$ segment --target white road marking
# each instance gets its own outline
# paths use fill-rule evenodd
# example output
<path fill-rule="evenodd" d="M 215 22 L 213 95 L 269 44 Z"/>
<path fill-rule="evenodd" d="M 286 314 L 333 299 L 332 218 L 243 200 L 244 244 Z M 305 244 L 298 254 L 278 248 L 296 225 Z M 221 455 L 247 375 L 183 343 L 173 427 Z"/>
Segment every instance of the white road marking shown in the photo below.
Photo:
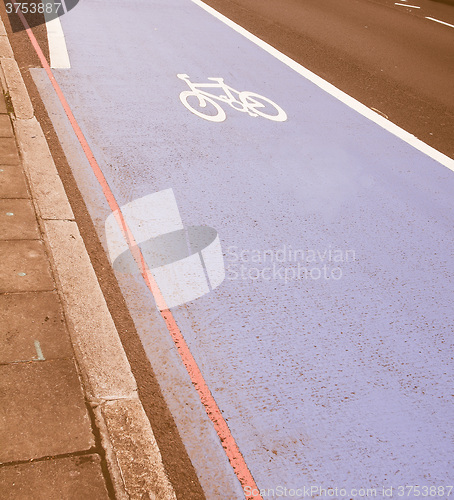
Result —
<path fill-rule="evenodd" d="M 422 8 L 420 6 L 416 6 L 412 5 L 399 3 L 395 3 L 395 5 L 408 7 L 409 8 L 414 8 L 418 9 Z"/>
<path fill-rule="evenodd" d="M 454 28 L 454 25 L 437 19 L 430 17 L 425 17 L 426 19 L 434 21 L 450 27 L 453 28 Z"/>
<path fill-rule="evenodd" d="M 191 90 L 180 92 L 180 99 L 183 105 L 190 111 L 196 115 L 209 121 L 218 122 L 222 122 L 226 119 L 226 115 L 223 109 L 216 101 L 217 100 L 229 105 L 238 111 L 245 112 L 254 117 L 260 116 L 270 120 L 282 122 L 287 120 L 287 116 L 284 110 L 275 103 L 269 99 L 256 93 L 245 91 L 238 91 L 224 83 L 224 78 L 219 78 L 207 77 L 212 82 L 204 83 L 195 83 L 190 81 L 188 75 L 184 74 L 179 74 L 176 76 L 186 82 Z M 188 100 L 189 97 L 197 97 L 200 103 L 199 107 L 204 109 L 209 102 L 212 112 L 214 108 L 218 113 L 215 115 L 205 113 L 198 108 L 193 106 Z M 223 94 L 220 96 L 206 91 L 206 89 L 222 89 Z"/>
<path fill-rule="evenodd" d="M 71 67 L 65 39 L 61 24 L 59 17 L 52 19 L 46 19 L 50 16 L 45 14 L 48 41 L 50 58 L 50 66 L 54 69 L 68 69 Z"/>
<path fill-rule="evenodd" d="M 391 133 L 451 170 L 454 171 L 454 160 L 428 145 L 400 127 L 388 120 L 328 82 L 273 47 L 226 17 L 200 0 L 192 0 L 192 2 L 199 6 L 222 22 L 242 35 L 304 77 L 337 99 Z"/>

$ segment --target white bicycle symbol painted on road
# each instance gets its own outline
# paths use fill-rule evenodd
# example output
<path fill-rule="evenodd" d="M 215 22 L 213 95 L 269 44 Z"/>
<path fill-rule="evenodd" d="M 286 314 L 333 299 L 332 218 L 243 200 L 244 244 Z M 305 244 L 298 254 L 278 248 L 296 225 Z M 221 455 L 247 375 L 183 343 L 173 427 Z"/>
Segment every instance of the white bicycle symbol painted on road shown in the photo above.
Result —
<path fill-rule="evenodd" d="M 180 99 L 183 105 L 191 112 L 200 117 L 209 121 L 218 122 L 223 122 L 226 118 L 226 114 L 224 110 L 216 101 L 227 104 L 238 111 L 245 112 L 254 117 L 260 116 L 268 119 L 274 121 L 282 122 L 287 120 L 287 113 L 275 103 L 269 99 L 256 93 L 245 91 L 238 91 L 224 83 L 224 78 L 206 78 L 214 83 L 194 83 L 189 80 L 189 76 L 185 74 L 179 74 L 176 76 L 187 83 L 191 90 L 184 91 L 180 93 Z M 220 95 L 210 93 L 202 89 L 219 89 L 224 93 Z"/>

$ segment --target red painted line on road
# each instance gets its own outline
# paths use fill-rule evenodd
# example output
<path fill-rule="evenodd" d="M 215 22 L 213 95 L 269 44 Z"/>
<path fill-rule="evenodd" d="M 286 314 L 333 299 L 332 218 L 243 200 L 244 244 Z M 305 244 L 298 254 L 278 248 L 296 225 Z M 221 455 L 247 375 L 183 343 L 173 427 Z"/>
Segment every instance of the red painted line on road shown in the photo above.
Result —
<path fill-rule="evenodd" d="M 82 131 L 79 126 L 63 93 L 57 82 L 47 61 L 39 45 L 22 12 L 18 9 L 19 17 L 60 101 L 98 181 L 111 210 L 114 214 L 143 277 L 154 298 L 186 369 L 195 388 L 216 431 L 231 465 L 245 492 L 245 497 L 264 500 L 259 494 L 253 495 L 253 490 L 258 493 L 258 488 L 221 412 L 205 381 L 203 376 L 182 334 L 172 313 L 165 305 L 165 301 L 157 284 L 147 266 L 141 251 L 127 225 L 120 208 L 106 180 Z M 247 495 L 246 490 L 252 494 Z"/>

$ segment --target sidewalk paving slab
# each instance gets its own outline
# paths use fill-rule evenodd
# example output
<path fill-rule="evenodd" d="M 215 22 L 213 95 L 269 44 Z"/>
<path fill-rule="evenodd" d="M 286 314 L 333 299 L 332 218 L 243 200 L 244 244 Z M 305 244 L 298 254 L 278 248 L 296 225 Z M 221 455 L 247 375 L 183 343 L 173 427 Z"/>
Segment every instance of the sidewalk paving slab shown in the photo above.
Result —
<path fill-rule="evenodd" d="M 2 445 L 0 449 L 0 463 L 19 461 L 89 450 L 95 446 L 94 436 L 91 429 L 91 424 L 74 361 L 70 359 L 61 359 L 40 362 L 14 363 L 0 366 L 0 441 Z"/>
<path fill-rule="evenodd" d="M 25 240 L 40 239 L 40 234 L 33 205 L 30 200 L 24 199 L 0 199 L 0 240 Z"/>
<path fill-rule="evenodd" d="M 0 352 L 0 364 L 4 364 L 33 359 L 37 356 L 35 342 L 39 342 L 40 347 L 46 360 L 61 358 L 73 358 L 74 354 L 64 319 L 58 296 L 54 290 L 50 292 L 39 292 L 6 294 L 0 295 L 0 344 L 2 348 Z"/>
<path fill-rule="evenodd" d="M 44 291 L 48 291 L 53 290 L 55 286 L 51 276 L 48 259 L 42 241 L 36 240 L 12 240 L 8 241 L 0 241 L 0 293 L 9 292 Z"/>
<path fill-rule="evenodd" d="M 24 174 L 21 168 L 15 165 L 0 165 L 0 198 L 29 198 L 29 195 Z"/>
<path fill-rule="evenodd" d="M 7 165 L 14 165 L 19 164 L 19 157 L 15 140 L 11 137 L 0 137 L 0 165 L 4 164 Z"/>
<path fill-rule="evenodd" d="M 109 496 L 103 479 L 99 456 L 95 455 L 85 455 L 72 457 L 60 458 L 0 468 L 0 499 L 5 500 L 60 500 L 64 499 L 79 500 L 108 500 Z"/>

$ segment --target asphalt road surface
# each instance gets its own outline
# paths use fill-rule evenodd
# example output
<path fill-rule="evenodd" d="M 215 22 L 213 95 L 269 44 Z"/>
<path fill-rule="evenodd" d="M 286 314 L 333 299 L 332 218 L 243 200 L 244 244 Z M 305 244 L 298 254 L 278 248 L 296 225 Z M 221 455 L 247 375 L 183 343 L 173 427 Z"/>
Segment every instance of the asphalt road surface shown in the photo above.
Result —
<path fill-rule="evenodd" d="M 209 225 L 218 232 L 224 253 L 226 278 L 219 287 L 200 298 L 171 310 L 259 488 L 345 488 L 347 498 L 356 498 L 355 488 L 395 488 L 407 485 L 449 487 L 453 479 L 452 336 L 454 323 L 452 263 L 454 174 L 452 162 L 406 135 L 303 70 L 292 67 L 191 1 L 84 1 L 61 19 L 72 68 L 53 71 L 120 206 L 172 187 L 185 226 Z M 452 155 L 452 92 L 454 28 L 426 19 L 428 15 L 453 24 L 452 6 L 419 1 L 425 15 L 389 2 L 352 2 L 241 2 L 211 2 L 244 26 L 260 34 L 290 56 L 396 122 L 448 155 Z M 244 494 L 151 295 L 139 274 L 115 273 L 136 328 L 207 499 L 243 498 Z M 41 69 L 31 69 L 33 79 L 50 117 L 100 240 L 107 251 L 105 221 L 111 212 L 95 177 L 75 139 L 60 104 Z M 180 96 L 193 83 L 214 83 L 207 78 L 223 78 L 237 101 L 213 98 L 202 108 L 193 95 L 186 108 Z M 269 100 L 263 109 L 255 99 L 234 91 L 259 94 Z"/>

